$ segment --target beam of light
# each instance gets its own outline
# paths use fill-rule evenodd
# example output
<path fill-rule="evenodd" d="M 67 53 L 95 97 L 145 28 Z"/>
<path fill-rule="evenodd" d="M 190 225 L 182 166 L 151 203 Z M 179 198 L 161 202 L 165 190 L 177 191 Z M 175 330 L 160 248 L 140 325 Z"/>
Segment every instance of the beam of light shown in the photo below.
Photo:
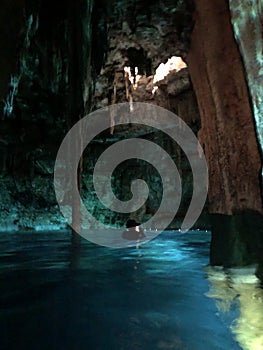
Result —
<path fill-rule="evenodd" d="M 219 317 L 234 317 L 231 327 L 232 332 L 243 350 L 259 350 L 263 349 L 263 311 L 263 291 L 260 287 L 260 282 L 254 274 L 255 268 L 253 267 L 241 268 L 235 268 L 227 270 L 216 268 L 218 267 L 207 267 L 207 277 L 210 283 L 210 290 L 206 294 L 206 296 L 215 300 L 217 308 L 219 312 Z"/>
<path fill-rule="evenodd" d="M 173 71 L 177 72 L 186 67 L 187 67 L 186 63 L 183 61 L 181 57 L 172 56 L 172 57 L 168 59 L 166 63 L 161 63 L 156 70 L 156 72 L 153 78 L 153 84 L 154 84 L 164 79 L 169 73 Z M 156 86 L 154 86 L 152 92 L 153 94 L 157 91 L 158 87 Z"/>

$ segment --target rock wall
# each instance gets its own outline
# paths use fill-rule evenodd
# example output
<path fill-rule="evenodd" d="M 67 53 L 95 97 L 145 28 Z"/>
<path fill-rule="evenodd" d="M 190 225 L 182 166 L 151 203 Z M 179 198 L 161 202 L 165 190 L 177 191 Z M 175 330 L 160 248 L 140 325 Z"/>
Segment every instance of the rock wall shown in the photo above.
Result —
<path fill-rule="evenodd" d="M 10 74 L 14 74 L 17 70 L 17 45 L 19 38 L 19 33 L 23 25 L 23 17 L 24 1 L 19 0 L 15 0 L 11 2 L 7 0 L 3 0 L 1 3 L 0 20 L 0 45 L 1 49 L 0 62 L 1 77 L 0 84 L 0 101 L 7 96 L 8 90 L 8 84 L 10 80 Z"/>
<path fill-rule="evenodd" d="M 233 26 L 235 37 L 241 53 L 244 64 L 248 86 L 252 103 L 258 138 L 261 148 L 261 155 L 263 150 L 263 119 L 262 115 L 263 105 L 263 18 L 263 5 L 261 0 L 251 0 L 243 2 L 235 0 L 230 0 L 229 3 L 231 14 L 231 19 Z"/>
<path fill-rule="evenodd" d="M 107 130 L 88 147 L 87 154 L 84 158 L 83 188 L 82 192 L 85 204 L 94 217 L 100 221 L 119 226 L 123 226 L 130 216 L 125 214 L 119 214 L 106 209 L 98 200 L 93 185 L 93 180 L 92 176 L 95 163 L 99 156 L 110 146 L 115 142 L 125 137 L 138 137 L 149 140 L 159 145 L 168 152 L 176 164 L 182 179 L 182 199 L 181 204 L 175 219 L 169 228 L 180 228 L 181 224 L 189 206 L 192 195 L 192 174 L 190 165 L 180 147 L 174 142 L 166 137 L 163 133 L 155 131 L 149 128 L 133 127 L 130 124 L 125 127 L 117 127 Z M 158 90 L 154 93 L 152 92 L 153 86 L 153 76 L 143 76 L 138 80 L 136 87 L 130 83 L 128 87 L 128 97 L 127 94 L 127 85 L 125 82 L 125 71 L 120 69 L 115 82 L 116 86 L 116 101 L 120 102 L 127 102 L 131 100 L 134 102 L 148 102 L 159 105 L 172 111 L 184 119 L 196 134 L 200 127 L 200 119 L 197 105 L 190 81 L 188 70 L 185 68 L 178 72 L 173 71 L 162 80 L 156 83 Z M 124 201 L 130 198 L 130 188 L 132 181 L 139 178 L 144 179 L 149 186 L 150 190 L 149 198 L 141 209 L 131 214 L 131 217 L 135 219 L 139 222 L 145 222 L 156 212 L 159 207 L 162 196 L 162 186 L 161 179 L 156 170 L 152 167 L 141 161 L 130 160 L 119 165 L 112 177 L 112 187 L 117 197 Z M 105 72 L 103 68 L 96 84 L 95 100 L 96 106 L 107 105 L 105 98 L 108 94 L 111 87 L 107 83 L 104 74 Z M 209 228 L 209 222 L 204 212 L 204 214 L 197 223 L 195 227 Z"/>
<path fill-rule="evenodd" d="M 126 100 L 125 95 L 125 88 L 121 94 L 120 92 L 124 83 L 123 70 L 125 66 L 129 66 L 133 76 L 135 73 L 135 67 L 138 67 L 138 74 L 144 76 L 149 77 L 154 74 L 155 70 L 161 62 L 166 62 L 172 55 L 184 57 L 188 49 L 192 24 L 191 12 L 193 8 L 193 2 L 188 0 L 183 2 L 177 0 L 172 2 L 168 0 L 157 1 L 141 0 L 114 0 L 108 8 L 107 23 L 109 29 L 107 34 L 108 42 L 108 47 L 105 64 L 97 82 L 97 94 L 100 103 L 95 104 L 95 108 L 101 107 Z M 151 92 L 151 86 L 149 86 L 149 92 Z M 120 90 L 116 96 L 116 90 Z M 150 83 L 150 80 L 143 82 Z M 149 96 L 152 101 L 154 99 Z"/>
<path fill-rule="evenodd" d="M 229 5 L 231 13 L 231 19 L 233 26 L 235 37 L 241 53 L 246 73 L 246 77 L 249 89 L 251 101 L 253 109 L 258 139 L 261 150 L 261 158 L 263 153 L 263 119 L 262 115 L 263 103 L 263 19 L 263 6 L 261 0 L 241 2 L 234 0 L 229 0 Z M 258 275 L 263 281 L 263 261 L 261 258 L 258 270 Z M 257 229 L 259 235 L 262 235 L 262 226 L 260 225 Z M 259 244 L 258 250 L 259 248 L 262 252 L 262 244 Z M 258 224 L 262 224 L 262 222 L 257 220 Z"/>
<path fill-rule="evenodd" d="M 184 56 L 187 50 L 192 23 L 190 14 L 191 2 L 147 1 L 115 1 L 109 4 L 102 1 L 95 2 L 93 6 L 91 1 L 67 2 L 63 8 L 50 2 L 38 0 L 34 2 L 26 1 L 21 6 L 21 11 L 14 20 L 19 28 L 14 34 L 20 33 L 20 47 L 13 46 L 13 50 L 17 55 L 16 68 L 8 69 L 8 75 L 16 78 L 16 88 L 13 82 L 5 93 L 0 139 L 2 149 L 1 158 L 2 179 L 1 186 L 3 196 L 1 220 L 4 225 L 21 229 L 32 229 L 45 226 L 49 223 L 57 227 L 62 227 L 66 224 L 59 213 L 52 187 L 52 169 L 58 145 L 67 131 L 79 118 L 85 112 L 114 103 L 129 101 L 148 102 L 160 105 L 177 113 L 197 132 L 200 126 L 199 113 L 187 70 L 172 73 L 157 84 L 158 90 L 153 94 L 153 74 L 159 63 L 164 62 L 172 55 L 177 54 Z M 162 193 L 160 180 L 152 170 L 144 167 L 138 172 L 139 166 L 131 167 L 125 163 L 121 172 L 127 175 L 120 180 L 116 175 L 113 180 L 116 193 L 125 196 L 129 193 L 130 179 L 144 176 L 148 182 L 154 184 L 150 199 L 145 206 L 137 219 L 143 220 L 156 210 Z M 95 145 L 88 158 L 83 160 L 88 173 L 83 175 L 83 188 L 82 197 L 94 216 L 111 224 L 122 225 L 127 219 L 115 213 L 106 213 L 98 201 L 92 188 L 92 171 L 101 143 L 106 147 L 114 140 L 111 136 L 108 142 L 105 137 Z M 191 198 L 191 171 L 189 165 L 177 145 L 168 145 L 183 177 L 183 198 L 179 214 L 173 227 L 178 227 Z M 124 65 L 130 66 L 133 74 L 138 66 L 138 73 L 142 76 L 135 90 L 125 74 Z M 162 135 L 152 134 L 143 131 L 144 136 L 162 145 L 166 142 Z M 95 91 L 95 99 L 93 100 L 95 77 L 99 74 Z M 105 60 L 104 68 L 100 69 Z"/>
<path fill-rule="evenodd" d="M 177 114 L 197 133 L 200 127 L 200 119 L 197 104 L 187 69 L 172 72 L 159 82 L 154 82 L 155 69 L 173 55 L 178 55 L 185 57 L 189 44 L 189 38 L 192 26 L 191 12 L 193 3 L 189 1 L 182 2 L 156 1 L 149 2 L 136 0 L 127 2 L 123 1 L 113 1 L 109 17 L 108 48 L 106 62 L 97 79 L 95 91 L 94 110 L 103 107 L 116 103 L 129 102 L 146 102 L 159 105 Z M 170 143 L 169 148 L 169 153 L 176 163 L 182 176 L 183 184 L 183 194 L 182 203 L 177 217 L 171 227 L 178 228 L 183 217 L 187 210 L 192 192 L 192 183 L 191 168 L 184 155 L 177 145 Z M 160 180 L 143 166 L 139 171 L 139 166 L 136 166 L 138 178 L 146 178 L 146 182 L 154 185 L 155 193 L 151 195 L 151 199 L 147 202 L 144 213 L 140 215 L 139 221 L 143 221 L 157 209 L 162 189 Z M 143 137 L 162 145 L 166 145 L 165 137 L 160 133 L 150 133 L 146 130 L 142 131 Z M 122 192 L 121 187 L 129 193 L 128 181 L 117 184 L 116 193 Z M 118 130 L 114 129 L 114 120 L 112 120 L 111 137 L 118 139 Z M 122 171 L 127 175 L 131 172 L 131 178 L 135 176 L 128 165 Z M 130 75 L 127 74 L 127 67 L 130 71 Z M 210 226 L 207 221 L 206 227 Z"/>
<path fill-rule="evenodd" d="M 48 226 L 56 228 L 65 225 L 57 207 L 53 187 L 53 167 L 59 145 L 68 130 L 83 114 L 91 108 L 96 71 L 103 63 L 103 55 L 98 55 L 96 43 L 99 36 L 101 51 L 105 51 L 106 44 L 103 40 L 104 21 L 102 3 L 87 0 L 75 1 L 66 1 L 63 5 L 49 0 L 1 2 L 0 11 L 2 18 L 1 25 L 3 29 L 0 34 L 2 64 L 0 66 L 0 72 L 2 77 L 0 89 L 1 98 L 0 111 L 0 171 L 1 181 L 0 186 L 1 208 L 0 220 L 2 228 L 30 229 Z"/>
<path fill-rule="evenodd" d="M 187 58 L 191 78 L 197 98 L 201 119 L 201 129 L 199 133 L 199 138 L 204 148 L 209 168 L 209 210 L 213 215 L 213 234 L 211 256 L 211 263 L 228 265 L 243 264 L 253 261 L 252 255 L 256 253 L 256 247 L 259 242 L 257 234 L 258 225 L 262 220 L 262 205 L 260 179 L 261 161 L 254 122 L 244 70 L 242 59 L 234 37 L 228 5 L 224 0 L 209 1 L 201 0 L 196 0 L 196 9 L 194 14 L 195 24 L 191 39 L 191 46 Z M 253 247 L 249 246 L 249 241 Z"/>

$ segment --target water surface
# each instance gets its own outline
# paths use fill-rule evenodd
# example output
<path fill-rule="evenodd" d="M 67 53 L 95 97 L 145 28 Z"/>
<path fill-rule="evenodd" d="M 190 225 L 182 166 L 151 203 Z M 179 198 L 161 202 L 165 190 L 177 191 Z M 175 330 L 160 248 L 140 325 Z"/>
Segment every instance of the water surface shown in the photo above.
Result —
<path fill-rule="evenodd" d="M 66 232 L 30 233 L 16 233 L 0 234 L 1 251 L 0 260 L 0 306 L 1 349 L 42 349 L 71 350 L 75 349 L 122 350 L 184 349 L 195 350 L 237 350 L 241 348 L 233 337 L 230 327 L 239 316 L 239 305 L 237 300 L 227 312 L 220 313 L 214 298 L 208 295 L 212 283 L 207 278 L 207 266 L 209 262 L 209 250 L 210 236 L 209 232 L 193 231 L 186 233 L 167 231 L 151 241 L 136 248 L 115 249 L 98 246 Z"/>

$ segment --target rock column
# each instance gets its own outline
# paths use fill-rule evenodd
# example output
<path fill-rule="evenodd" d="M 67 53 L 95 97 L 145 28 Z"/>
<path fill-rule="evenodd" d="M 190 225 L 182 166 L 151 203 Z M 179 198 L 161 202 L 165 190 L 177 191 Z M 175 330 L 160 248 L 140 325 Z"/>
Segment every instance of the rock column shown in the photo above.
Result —
<path fill-rule="evenodd" d="M 195 25 L 192 33 L 190 50 L 187 57 L 187 61 L 191 78 L 197 98 L 201 119 L 202 126 L 198 136 L 204 148 L 209 168 L 209 209 L 212 216 L 211 264 L 232 266 L 250 263 L 258 259 L 258 248 L 262 241 L 258 231 L 262 226 L 262 204 L 260 186 L 261 159 L 259 149 L 242 59 L 234 37 L 228 4 L 225 0 L 195 0 L 196 7 L 194 15 Z"/>

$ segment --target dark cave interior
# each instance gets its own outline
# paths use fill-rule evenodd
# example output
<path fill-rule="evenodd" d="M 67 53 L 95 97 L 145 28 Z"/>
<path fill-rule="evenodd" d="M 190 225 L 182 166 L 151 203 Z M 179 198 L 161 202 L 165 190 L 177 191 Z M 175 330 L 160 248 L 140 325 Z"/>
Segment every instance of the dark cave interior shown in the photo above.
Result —
<path fill-rule="evenodd" d="M 46 0 L 2 0 L 0 7 L 0 76 L 0 232 L 36 232 L 40 230 L 62 232 L 70 227 L 61 213 L 54 189 L 54 167 L 58 150 L 68 131 L 84 116 L 110 106 L 126 103 L 131 111 L 137 103 L 146 103 L 163 108 L 177 115 L 193 132 L 203 149 L 208 168 L 208 196 L 201 214 L 191 229 L 211 231 L 209 264 L 229 268 L 256 265 L 256 277 L 263 281 L 262 155 L 263 145 L 261 113 L 263 107 L 262 74 L 263 55 L 262 40 L 262 5 L 257 1 L 241 4 L 235 0 L 153 0 L 97 0 L 67 0 L 63 3 Z M 112 174 L 111 182 L 114 193 L 119 200 L 125 202 L 132 198 L 131 183 L 139 178 L 149 184 L 150 190 L 148 199 L 140 209 L 130 213 L 110 212 L 97 198 L 92 176 L 97 160 L 106 149 L 116 143 L 129 138 L 148 140 L 166 150 L 177 167 L 182 183 L 182 196 L 179 208 L 167 230 L 179 230 L 190 205 L 194 189 L 191 160 L 177 142 L 160 130 L 130 121 L 119 126 L 121 118 L 110 113 L 109 127 L 95 137 L 85 150 L 78 171 L 78 183 L 83 202 L 95 219 L 113 227 L 124 228 L 129 217 L 143 224 L 157 212 L 163 196 L 162 181 L 158 172 L 150 163 L 135 158 L 121 163 Z M 59 205 L 69 206 L 73 200 L 66 192 Z M 73 209 L 70 220 L 74 221 Z"/>
<path fill-rule="evenodd" d="M 257 126 L 251 103 L 251 93 L 246 82 L 246 72 L 230 20 L 231 16 L 229 7 L 225 2 L 221 17 L 218 16 L 219 2 L 209 7 L 205 2 L 183 1 L 124 1 L 104 2 L 68 1 L 62 6 L 49 1 L 16 1 L 3 3 L 1 41 L 2 48 L 1 81 L 2 112 L 1 121 L 1 167 L 3 192 L 1 219 L 3 227 L 13 225 L 21 229 L 32 229 L 40 223 L 26 212 L 35 210 L 36 216 L 41 216 L 43 221 L 63 226 L 52 187 L 52 169 L 58 148 L 66 133 L 82 116 L 100 108 L 117 103 L 147 102 L 167 109 L 178 115 L 190 126 L 204 148 L 209 170 L 209 187 L 207 204 L 195 227 L 211 229 L 214 234 L 211 262 L 215 264 L 232 265 L 246 264 L 255 259 L 257 248 L 262 246 L 261 234 L 255 232 L 254 225 L 260 229 L 262 222 L 262 195 L 260 139 L 257 135 Z M 145 129 L 141 130 L 140 135 L 128 125 L 125 135 L 144 138 L 166 146 L 177 165 L 183 181 L 183 196 L 180 209 L 170 228 L 179 228 L 188 207 L 192 192 L 191 167 L 183 151 L 173 142 L 165 139 L 164 134 Z M 85 166 L 91 172 L 99 152 L 122 137 L 124 131 L 114 127 L 98 137 L 84 159 Z M 155 192 L 148 200 L 145 211 L 145 217 L 156 210 L 162 190 L 151 170 L 144 169 L 138 172 L 138 176 L 149 177 L 149 183 L 154 184 Z M 157 78 L 157 67 L 173 56 L 180 56 L 187 63 L 183 69 L 173 67 L 164 77 Z M 106 214 L 105 220 L 114 225 L 122 225 L 127 216 Z M 113 184 L 117 196 L 123 192 L 129 193 L 129 180 L 122 190 L 122 184 L 116 175 Z M 100 215 L 99 202 L 83 194 L 96 216 Z M 217 17 L 217 21 L 210 32 L 203 37 L 209 19 L 212 23 Z M 220 56 L 221 46 L 228 54 L 229 64 L 224 63 Z M 88 174 L 83 174 L 83 192 L 90 186 Z M 220 25 L 224 25 L 225 36 L 217 37 Z M 229 254 L 220 253 L 228 239 Z M 247 232 L 247 237 L 238 234 L 240 224 Z M 220 242 L 221 222 L 227 232 Z M 129 174 L 129 167 L 123 163 L 121 172 Z M 4 18 L 12 18 L 12 28 L 9 22 Z M 133 167 L 132 178 L 137 167 Z"/>

